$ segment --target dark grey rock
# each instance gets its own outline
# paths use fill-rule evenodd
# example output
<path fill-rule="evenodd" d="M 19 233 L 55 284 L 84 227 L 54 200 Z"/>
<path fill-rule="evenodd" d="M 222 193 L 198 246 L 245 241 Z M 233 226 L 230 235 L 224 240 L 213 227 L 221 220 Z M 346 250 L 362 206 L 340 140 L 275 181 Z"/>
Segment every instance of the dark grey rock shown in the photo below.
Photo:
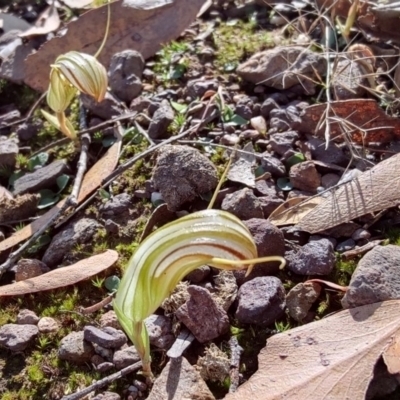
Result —
<path fill-rule="evenodd" d="M 169 349 L 172 345 L 174 343 L 175 337 L 172 330 L 172 324 L 170 318 L 162 315 L 152 315 L 145 319 L 145 323 L 149 336 L 150 340 L 150 344 L 158 348 L 163 349 Z"/>
<path fill-rule="evenodd" d="M 351 237 L 356 230 L 360 228 L 360 225 L 355 223 L 355 222 L 350 221 L 352 222 L 343 223 L 327 230 L 322 233 L 326 235 L 336 239 L 338 238 L 345 237 Z"/>
<path fill-rule="evenodd" d="M 294 187 L 300 190 L 312 192 L 315 192 L 321 184 L 321 178 L 315 167 L 315 164 L 310 161 L 305 161 L 292 166 L 289 172 L 290 181 Z"/>
<path fill-rule="evenodd" d="M 148 134 L 151 139 L 159 139 L 166 138 L 170 136 L 168 129 L 170 125 L 174 119 L 174 112 L 170 105 L 170 104 L 167 100 L 163 100 L 159 108 L 155 111 L 148 129 Z"/>
<path fill-rule="evenodd" d="M 306 244 L 298 251 L 287 267 L 291 271 L 300 275 L 326 275 L 330 273 L 334 267 L 335 261 L 334 247 L 330 241 L 326 239 L 321 239 Z"/>
<path fill-rule="evenodd" d="M 217 80 L 211 79 L 213 80 L 200 78 L 201 79 L 197 79 L 189 80 L 186 85 L 188 97 L 189 95 L 192 99 L 201 98 L 208 90 L 217 91 L 219 85 Z"/>
<path fill-rule="evenodd" d="M 284 315 L 285 303 L 285 291 L 281 281 L 278 278 L 270 276 L 265 276 L 261 277 L 257 277 L 248 282 L 244 283 L 240 288 L 238 294 L 238 306 L 235 315 L 239 323 L 250 324 L 254 324 L 266 326 L 273 324 L 278 319 Z"/>
<path fill-rule="evenodd" d="M 263 158 L 261 160 L 261 164 L 265 172 L 270 172 L 273 176 L 278 177 L 284 177 L 286 174 L 286 169 L 283 163 L 276 157 L 275 157 L 268 152 L 263 152 L 265 153 L 262 153 Z"/>
<path fill-rule="evenodd" d="M 352 276 L 348 290 L 342 300 L 342 304 L 344 308 L 351 308 L 383 301 L 400 298 L 400 272 L 399 268 L 400 262 L 400 246 L 388 245 L 386 246 L 376 246 L 363 257 L 359 262 Z"/>
<path fill-rule="evenodd" d="M 344 58 L 340 58 L 335 67 L 334 79 L 332 81 L 332 88 L 336 100 L 340 100 L 357 99 L 361 98 L 365 95 L 366 91 L 365 87 L 368 87 L 368 81 L 365 76 L 365 73 L 359 62 Z M 370 60 L 366 60 L 367 63 Z"/>
<path fill-rule="evenodd" d="M 114 216 L 127 213 L 129 212 L 129 209 L 132 205 L 132 197 L 127 193 L 122 193 L 113 197 L 105 203 L 100 206 L 99 210 L 103 218 L 111 218 Z"/>
<path fill-rule="evenodd" d="M 109 92 L 107 92 L 103 101 L 97 102 L 93 97 L 86 94 L 81 94 L 80 99 L 81 97 L 83 106 L 93 114 L 105 120 L 108 120 L 114 117 L 123 114 L 124 110 L 119 100 L 113 95 Z"/>
<path fill-rule="evenodd" d="M 16 162 L 16 157 L 19 152 L 18 141 L 15 139 L 10 139 L 4 136 L 0 136 L 0 155 L 1 165 L 5 167 L 9 166 L 10 167 L 14 167 Z"/>
<path fill-rule="evenodd" d="M 254 192 L 257 196 L 265 196 L 276 197 L 278 196 L 278 189 L 274 182 L 261 179 L 256 181 L 255 185 Z M 280 195 L 282 193 L 280 192 L 279 192 Z"/>
<path fill-rule="evenodd" d="M 6 324 L 0 327 L 0 345 L 5 347 L 13 351 L 22 351 L 26 349 L 32 342 L 34 338 L 38 335 L 38 329 L 36 325 L 24 324 Z"/>
<path fill-rule="evenodd" d="M 113 349 L 104 347 L 96 343 L 92 342 L 90 342 L 92 345 L 94 349 L 96 354 L 102 357 L 105 361 L 110 362 L 113 360 L 114 351 Z"/>
<path fill-rule="evenodd" d="M 317 79 L 316 73 L 321 76 L 325 73 L 326 67 L 326 61 L 323 56 L 300 46 L 279 46 L 271 49 L 256 53 L 248 60 L 241 64 L 236 71 L 239 76 L 244 79 L 255 84 L 262 84 L 266 86 L 270 86 L 280 90 L 289 88 L 300 83 L 304 83 L 311 78 Z"/>
<path fill-rule="evenodd" d="M 301 123 L 301 119 L 298 110 L 294 107 L 290 107 L 283 109 L 275 109 L 271 110 L 270 115 L 270 133 L 277 132 L 281 132 L 293 130 L 297 130 Z"/>
<path fill-rule="evenodd" d="M 224 199 L 221 206 L 222 210 L 228 211 L 235 215 L 239 218 L 243 220 L 254 218 L 264 218 L 262 207 L 260 202 L 251 189 L 245 188 L 231 194 L 227 194 Z"/>
<path fill-rule="evenodd" d="M 92 400 L 121 400 L 121 399 L 120 395 L 114 392 L 106 391 L 106 392 L 99 394 L 92 398 Z M 97 367 L 99 368 L 101 364 Z M 106 364 L 110 364 L 108 363 L 103 363 Z M 104 371 L 99 371 L 102 372 L 106 372 Z"/>
<path fill-rule="evenodd" d="M 269 196 L 263 196 L 258 198 L 258 199 L 261 204 L 263 212 L 265 218 L 268 218 L 273 211 L 278 207 L 285 202 L 283 199 L 276 196 L 275 197 Z"/>
<path fill-rule="evenodd" d="M 273 151 L 274 151 L 280 155 L 284 155 L 288 150 L 292 150 L 294 145 L 294 144 L 299 137 L 296 131 L 287 131 L 287 132 L 277 133 L 273 134 L 270 139 L 269 143 Z"/>
<path fill-rule="evenodd" d="M 314 282 L 308 282 L 304 283 L 300 283 L 293 287 L 289 292 L 286 297 L 286 305 L 288 310 L 291 317 L 297 321 L 301 322 L 307 315 L 311 307 L 316 300 L 319 296 L 321 291 L 321 287 L 318 283 Z"/>
<path fill-rule="evenodd" d="M 140 357 L 137 351 L 134 346 L 129 346 L 131 347 L 123 348 L 125 349 L 115 351 L 114 355 L 113 356 L 113 362 L 115 366 L 118 370 L 120 370 L 139 361 L 140 361 Z"/>
<path fill-rule="evenodd" d="M 244 95 L 241 95 L 236 105 L 235 110 L 235 114 L 236 114 L 247 120 L 250 120 L 254 115 L 253 108 L 254 110 L 254 103 L 252 99 L 248 96 Z"/>
<path fill-rule="evenodd" d="M 327 150 L 326 147 L 326 142 L 316 137 L 308 136 L 308 141 L 306 142 L 311 152 L 313 159 L 326 163 L 334 164 L 341 166 L 347 166 L 349 159 L 343 152 L 341 148 L 336 144 L 330 141 Z"/>
<path fill-rule="evenodd" d="M 21 119 L 21 114 L 19 110 L 12 104 L 6 106 L 1 108 L 2 112 L 3 110 L 7 111 L 3 113 L 0 116 L 0 129 L 20 119 Z"/>
<path fill-rule="evenodd" d="M 215 400 L 215 398 L 195 367 L 190 364 L 183 356 L 179 358 L 172 358 L 163 369 L 161 373 L 155 381 L 147 400 L 157 400 L 176 399 L 211 400 Z"/>
<path fill-rule="evenodd" d="M 201 282 L 207 278 L 211 271 L 210 267 L 206 265 L 200 267 L 189 273 L 186 277 L 186 279 L 192 283 L 196 284 Z"/>
<path fill-rule="evenodd" d="M 270 97 L 271 98 L 268 98 L 262 103 L 260 111 L 261 115 L 266 119 L 269 120 L 270 116 L 270 112 L 274 109 L 279 109 L 280 107 L 278 103 L 277 103 L 275 99 Z"/>
<path fill-rule="evenodd" d="M 30 192 L 28 193 L 36 192 L 42 189 L 48 189 L 52 186 L 56 184 L 56 181 L 59 176 L 68 172 L 67 160 L 56 160 L 49 165 L 41 168 L 31 173 L 28 173 L 17 179 L 14 184 L 14 188 L 13 195 L 19 195 Z"/>
<path fill-rule="evenodd" d="M 43 125 L 41 121 L 36 121 L 31 123 L 29 122 L 25 122 L 17 126 L 16 131 L 17 137 L 18 135 L 19 140 L 23 141 L 27 141 L 35 137 Z"/>
<path fill-rule="evenodd" d="M 98 345 L 108 349 L 112 349 L 119 348 L 127 342 L 127 338 L 123 331 L 110 327 L 105 327 L 100 329 L 93 326 L 84 326 L 84 339 L 87 341 L 98 344 Z"/>
<path fill-rule="evenodd" d="M 336 249 L 337 252 L 341 253 L 354 249 L 356 245 L 355 241 L 351 238 L 337 244 Z"/>
<path fill-rule="evenodd" d="M 25 325 L 23 324 L 37 325 L 39 318 L 34 311 L 26 309 L 21 309 L 18 314 L 16 323 L 18 324 Z"/>
<path fill-rule="evenodd" d="M 257 252 L 259 257 L 276 256 L 284 256 L 285 250 L 285 243 L 283 234 L 278 228 L 268 221 L 264 219 L 253 218 L 246 221 L 245 222 L 253 237 L 257 247 Z M 256 277 L 270 275 L 279 271 L 280 262 L 266 262 L 257 264 L 254 266 L 252 272 L 245 278 L 246 271 L 235 271 L 233 272 L 239 286 L 240 285 Z"/>
<path fill-rule="evenodd" d="M 67 252 L 68 252 L 78 243 L 85 243 L 91 240 L 93 237 L 102 227 L 97 221 L 87 218 L 82 218 L 71 224 L 63 230 L 54 236 L 43 257 L 42 261 L 52 268 L 62 261 Z"/>
<path fill-rule="evenodd" d="M 152 103 L 151 99 L 148 98 L 143 96 L 139 96 L 132 100 L 132 101 L 129 108 L 130 108 L 131 111 L 135 111 L 138 113 L 146 112 Z"/>
<path fill-rule="evenodd" d="M 371 234 L 368 230 L 361 228 L 359 229 L 357 229 L 352 235 L 352 239 L 355 241 L 362 240 L 366 240 L 370 239 L 371 235 Z"/>
<path fill-rule="evenodd" d="M 90 362 L 91 358 L 95 354 L 93 346 L 88 342 L 84 341 L 84 334 L 82 330 L 78 332 L 72 332 L 66 336 L 61 340 L 60 346 L 58 350 L 58 356 L 61 360 L 70 361 L 76 363 L 81 363 Z"/>
<path fill-rule="evenodd" d="M 141 79 L 144 66 L 144 60 L 142 56 L 138 51 L 130 49 L 114 54 L 111 60 L 108 74 L 109 76 L 109 84 L 112 91 L 118 98 L 128 103 L 132 101 L 132 99 L 139 95 L 142 89 Z"/>
<path fill-rule="evenodd" d="M 189 286 L 187 289 L 190 295 L 190 299 L 175 312 L 176 317 L 189 329 L 200 343 L 203 343 L 214 339 L 225 333 L 229 330 L 229 319 L 225 310 L 215 302 L 208 290 L 198 286 Z"/>
<path fill-rule="evenodd" d="M 198 196 L 211 191 L 217 186 L 218 182 L 217 172 L 215 166 L 203 155 L 197 150 L 187 146 L 178 146 L 164 145 L 160 151 L 153 174 L 153 182 L 156 190 L 159 190 L 168 206 L 169 210 L 174 211 L 178 210 L 184 203 L 194 200 Z"/>

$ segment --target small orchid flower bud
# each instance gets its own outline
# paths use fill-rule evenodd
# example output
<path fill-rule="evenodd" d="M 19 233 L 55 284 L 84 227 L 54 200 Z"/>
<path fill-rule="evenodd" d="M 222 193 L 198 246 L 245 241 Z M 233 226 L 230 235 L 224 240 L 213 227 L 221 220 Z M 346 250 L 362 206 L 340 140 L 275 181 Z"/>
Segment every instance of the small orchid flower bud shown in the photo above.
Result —
<path fill-rule="evenodd" d="M 58 113 L 63 112 L 67 109 L 76 93 L 76 89 L 68 82 L 58 69 L 52 69 L 50 75 L 50 83 L 49 88 L 47 94 L 47 102 L 49 106 L 54 112 Z"/>
<path fill-rule="evenodd" d="M 82 93 L 90 95 L 99 102 L 103 100 L 107 91 L 108 81 L 106 69 L 104 67 L 95 57 L 87 54 L 74 51 L 71 51 L 58 57 L 52 68 L 58 70 L 73 87 L 77 88 Z"/>

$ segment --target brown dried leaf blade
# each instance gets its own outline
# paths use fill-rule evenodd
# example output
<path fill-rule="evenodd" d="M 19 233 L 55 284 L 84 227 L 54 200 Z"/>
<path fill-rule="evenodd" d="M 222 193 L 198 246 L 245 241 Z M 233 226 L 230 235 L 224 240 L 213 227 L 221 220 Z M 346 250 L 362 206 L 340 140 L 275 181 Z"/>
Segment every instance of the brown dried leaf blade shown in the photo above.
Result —
<path fill-rule="evenodd" d="M 261 400 L 296 400 L 303 399 L 314 400 L 343 399 L 364 400 L 376 361 L 382 353 L 393 335 L 400 331 L 400 300 L 394 300 L 346 310 L 322 320 L 305 325 L 271 337 L 259 356 L 259 369 L 236 393 L 226 395 L 225 400 L 240 400 L 244 399 Z"/>
<path fill-rule="evenodd" d="M 56 269 L 42 275 L 29 279 L 0 287 L 0 296 L 10 296 L 21 295 L 59 288 L 71 285 L 95 275 L 112 266 L 118 259 L 118 253 L 113 250 L 108 250 L 105 252 L 80 261 L 73 265 Z"/>
<path fill-rule="evenodd" d="M 285 225 L 296 224 L 300 221 L 319 204 L 323 201 L 323 197 L 314 197 L 310 199 L 302 196 L 300 197 L 293 198 L 286 201 L 275 209 L 270 215 L 268 219 L 271 223 L 277 226 L 281 226 Z"/>
<path fill-rule="evenodd" d="M 329 123 L 330 140 L 343 141 L 343 133 L 347 136 L 348 140 L 361 144 L 366 144 L 373 142 L 387 143 L 394 139 L 400 139 L 400 119 L 388 116 L 373 99 L 350 99 L 352 100 L 333 101 L 329 107 L 325 104 L 319 104 L 310 106 L 305 109 L 301 116 L 302 121 L 298 131 L 308 134 L 311 133 L 321 137 L 325 137 L 325 124 Z"/>
<path fill-rule="evenodd" d="M 106 153 L 86 174 L 83 180 L 81 189 L 78 198 L 78 204 L 82 202 L 90 194 L 98 187 L 101 185 L 103 179 L 112 172 L 113 172 L 118 162 L 120 147 L 120 142 L 116 142 Z M 44 225 L 57 213 L 64 203 L 64 199 L 43 215 L 32 223 L 19 230 L 10 237 L 0 242 L 0 253 L 13 247 L 23 241 L 27 239 L 40 229 Z"/>
<path fill-rule="evenodd" d="M 386 365 L 390 374 L 400 374 L 400 331 L 393 337 L 389 346 L 385 350 L 383 354 L 383 358 Z"/>
<path fill-rule="evenodd" d="M 111 58 L 115 53 L 128 49 L 138 50 L 146 59 L 160 49 L 162 45 L 178 37 L 182 32 L 196 17 L 197 13 L 203 4 L 204 0 L 178 0 L 136 1 L 120 0 L 110 4 L 111 14 L 111 22 L 106 44 L 99 57 L 99 61 L 107 67 Z M 96 53 L 104 37 L 107 15 L 107 5 L 86 12 L 77 20 L 67 24 L 67 33 L 61 37 L 56 37 L 46 43 L 35 53 L 25 59 L 25 83 L 37 90 L 44 92 L 47 88 L 49 80 L 50 66 L 59 55 L 72 50 L 92 54 Z"/>
<path fill-rule="evenodd" d="M 329 198 L 316 207 L 301 220 L 297 226 L 300 229 L 312 233 L 316 233 L 328 229 L 366 214 L 394 207 L 400 203 L 400 179 L 398 171 L 400 170 L 400 154 L 396 154 L 390 158 L 381 162 L 370 170 L 364 172 L 354 179 L 335 190 Z"/>

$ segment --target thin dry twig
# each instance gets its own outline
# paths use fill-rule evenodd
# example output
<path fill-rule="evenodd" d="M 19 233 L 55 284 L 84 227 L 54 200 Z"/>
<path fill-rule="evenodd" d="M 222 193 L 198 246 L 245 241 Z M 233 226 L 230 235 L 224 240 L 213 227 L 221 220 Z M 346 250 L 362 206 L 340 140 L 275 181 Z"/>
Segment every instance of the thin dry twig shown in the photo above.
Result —
<path fill-rule="evenodd" d="M 142 365 L 141 361 L 127 367 L 96 382 L 80 391 L 70 395 L 65 396 L 60 400 L 78 400 L 83 398 L 90 393 L 99 389 L 104 386 L 108 385 L 118 379 L 119 379 L 128 374 L 136 371 L 140 369 Z"/>
<path fill-rule="evenodd" d="M 230 373 L 229 371 L 230 378 L 230 382 L 229 393 L 232 393 L 236 391 L 239 385 L 240 376 L 239 371 L 240 373 L 240 363 L 241 355 L 244 350 L 239 344 L 236 336 L 231 336 L 229 343 L 231 355 L 230 362 Z"/>
<path fill-rule="evenodd" d="M 22 245 L 15 251 L 11 253 L 6 261 L 0 267 L 0 276 L 6 271 L 14 265 L 16 261 L 20 258 L 26 249 L 33 245 L 40 236 L 55 223 L 56 220 L 70 207 L 76 207 L 77 200 L 81 186 L 83 176 L 86 170 L 87 162 L 87 154 L 90 141 L 90 134 L 86 136 L 82 136 L 82 140 L 81 155 L 78 164 L 78 172 L 75 180 L 73 189 L 71 194 L 62 205 L 58 211 L 42 226 Z M 81 103 L 80 108 L 80 127 L 84 129 L 86 128 L 86 115 Z"/>
<path fill-rule="evenodd" d="M 114 293 L 112 293 L 99 302 L 91 306 L 84 308 L 81 309 L 80 312 L 85 315 L 93 313 L 99 310 L 108 304 L 110 304 L 114 296 Z"/>

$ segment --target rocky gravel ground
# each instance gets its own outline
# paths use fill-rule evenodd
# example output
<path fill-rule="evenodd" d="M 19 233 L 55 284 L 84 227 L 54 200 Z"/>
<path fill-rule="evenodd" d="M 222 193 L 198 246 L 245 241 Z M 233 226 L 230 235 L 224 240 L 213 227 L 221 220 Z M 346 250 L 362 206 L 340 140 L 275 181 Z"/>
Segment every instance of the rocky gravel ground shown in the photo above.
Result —
<path fill-rule="evenodd" d="M 286 226 L 275 227 L 267 218 L 288 199 L 314 196 L 336 186 L 349 171 L 358 174 L 388 156 L 384 146 L 366 149 L 362 157 L 354 157 L 355 148 L 345 142 L 330 143 L 303 131 L 302 111 L 310 105 L 327 99 L 321 80 L 327 69 L 325 55 L 304 46 L 306 38 L 323 41 L 320 29 L 303 30 L 315 20 L 313 12 L 298 20 L 299 10 L 315 10 L 306 2 L 279 3 L 275 8 L 262 1 L 237 2 L 215 2 L 203 16 L 195 21 L 176 42 L 166 44 L 158 54 L 147 61 L 134 49 L 115 54 L 108 69 L 110 92 L 100 105 L 83 95 L 89 127 L 131 110 L 139 114 L 123 138 L 121 162 L 203 120 L 207 121 L 194 136 L 165 147 L 135 164 L 66 223 L 47 231 L 1 279 L 1 285 L 32 278 L 113 247 L 121 255 L 116 267 L 95 278 L 61 290 L 0 299 L 0 393 L 2 399 L 59 399 L 140 360 L 138 353 L 125 336 L 110 303 L 89 314 L 84 309 L 104 299 L 112 290 L 112 280 L 117 281 L 138 243 L 147 220 L 157 207 L 163 207 L 156 226 L 197 210 L 205 209 L 235 145 L 244 150 L 234 162 L 214 207 L 230 212 L 245 222 L 255 240 L 259 256 L 284 256 L 288 265 L 281 271 L 278 263 L 258 264 L 248 277 L 244 272 L 218 272 L 207 265 L 189 274 L 157 312 L 146 320 L 157 379 L 151 389 L 141 375 L 131 374 L 113 382 L 106 391 L 96 392 L 90 399 L 167 399 L 171 376 L 179 376 L 174 398 L 222 399 L 230 387 L 232 337 L 236 338 L 243 351 L 240 366 L 240 384 L 257 370 L 257 354 L 270 335 L 322 318 L 335 311 L 400 297 L 398 209 L 390 209 L 379 220 L 370 215 L 314 235 Z M 38 96 L 29 89 L 2 80 L 1 84 L 0 115 L 0 243 L 31 222 L 70 191 L 70 183 L 76 174 L 79 149 L 71 142 L 44 148 L 62 137 L 36 114 L 30 120 L 14 125 L 8 125 L 22 118 Z M 400 383 L 381 366 L 369 389 L 369 399 L 398 398 Z M 332 88 L 337 100 L 369 96 L 363 90 L 363 76 L 343 68 L 343 79 L 349 83 Z M 111 128 L 94 133 L 88 157 L 93 165 L 116 140 Z M 7 10 L 32 21 L 44 5 L 20 2 Z M 180 332 L 186 332 L 192 342 L 181 359 L 167 358 Z M 366 254 L 349 259 L 345 254 L 379 238 L 380 243 Z M 323 279 L 348 288 L 345 294 L 316 282 L 306 282 L 313 278 Z M 207 104 L 209 99 L 219 92 L 223 102 Z M 282 79 L 281 73 L 291 63 L 293 72 Z M 281 28 L 290 20 L 295 22 L 289 32 Z M 77 121 L 77 103 L 70 114 Z M 0 252 L 0 261 L 6 260 L 8 252 Z"/>

